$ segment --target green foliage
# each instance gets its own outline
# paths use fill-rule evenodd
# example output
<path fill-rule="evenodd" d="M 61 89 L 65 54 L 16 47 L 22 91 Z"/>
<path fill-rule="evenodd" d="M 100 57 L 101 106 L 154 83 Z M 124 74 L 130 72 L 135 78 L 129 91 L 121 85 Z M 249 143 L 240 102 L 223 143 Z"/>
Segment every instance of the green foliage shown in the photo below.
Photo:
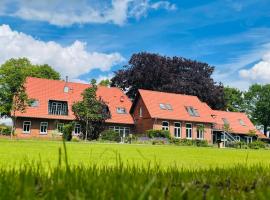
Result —
<path fill-rule="evenodd" d="M 167 143 L 163 140 L 152 140 L 152 145 L 163 145 Z"/>
<path fill-rule="evenodd" d="M 225 110 L 226 110 L 234 112 L 240 112 L 244 111 L 244 97 L 243 92 L 236 88 L 225 87 L 224 89 L 225 101 Z"/>
<path fill-rule="evenodd" d="M 72 105 L 72 110 L 74 113 L 76 117 L 77 121 L 79 121 L 82 126 L 82 128 L 83 138 L 88 139 L 97 139 L 99 136 L 100 132 L 102 132 L 105 128 L 104 124 L 106 119 L 110 118 L 110 115 L 109 110 L 107 106 L 102 100 L 97 98 L 96 93 L 97 89 L 96 82 L 94 79 L 91 82 L 91 87 L 90 87 L 86 89 L 85 90 L 82 95 L 83 96 L 83 100 L 75 103 Z"/>
<path fill-rule="evenodd" d="M 101 80 L 99 84 L 100 86 L 104 86 L 108 87 L 110 85 L 111 81 L 108 79 L 103 79 L 105 80 Z"/>
<path fill-rule="evenodd" d="M 208 147 L 208 142 L 205 140 L 197 140 L 183 139 L 171 138 L 170 143 L 181 146 L 193 146 L 204 147 Z"/>
<path fill-rule="evenodd" d="M 69 141 L 71 141 L 72 137 L 72 133 L 74 129 L 74 127 L 73 123 L 68 123 L 70 124 L 65 124 L 63 127 L 63 135 L 62 135 L 64 140 Z"/>
<path fill-rule="evenodd" d="M 101 133 L 100 139 L 110 141 L 120 142 L 121 141 L 121 137 L 120 137 L 119 133 L 112 130 L 105 130 L 102 132 Z"/>
<path fill-rule="evenodd" d="M 149 138 L 170 138 L 170 132 L 165 130 L 161 130 L 149 129 L 151 130 L 147 130 L 146 133 Z"/>
<path fill-rule="evenodd" d="M 11 127 L 3 125 L 0 125 L 0 135 L 10 135 L 12 130 L 11 131 Z"/>
<path fill-rule="evenodd" d="M 262 149 L 266 148 L 266 143 L 265 143 L 262 141 L 253 141 L 253 142 L 248 144 L 248 147 L 252 149 L 257 149 L 264 148 Z"/>

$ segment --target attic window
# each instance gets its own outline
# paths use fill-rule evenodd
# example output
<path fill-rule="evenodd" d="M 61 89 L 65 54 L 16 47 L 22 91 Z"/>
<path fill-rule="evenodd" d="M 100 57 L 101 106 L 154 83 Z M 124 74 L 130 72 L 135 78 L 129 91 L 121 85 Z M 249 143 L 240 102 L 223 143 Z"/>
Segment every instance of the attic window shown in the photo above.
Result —
<path fill-rule="evenodd" d="M 118 114 L 126 114 L 126 109 L 123 107 L 117 107 L 117 110 L 116 110 Z"/>
<path fill-rule="evenodd" d="M 225 125 L 229 125 L 229 121 L 225 118 L 222 118 L 223 121 Z"/>
<path fill-rule="evenodd" d="M 160 103 L 159 105 L 162 110 L 166 110 L 166 108 L 164 104 Z"/>
<path fill-rule="evenodd" d="M 33 103 L 32 101 L 30 106 L 33 107 L 38 107 L 39 105 L 39 101 L 38 100 L 34 100 Z"/>
<path fill-rule="evenodd" d="M 239 121 L 240 125 L 245 126 L 246 126 L 243 120 L 241 119 L 239 119 Z"/>
<path fill-rule="evenodd" d="M 69 92 L 69 87 L 65 86 L 64 88 L 64 92 L 67 93 Z"/>
<path fill-rule="evenodd" d="M 161 103 L 159 104 L 160 108 L 160 109 L 165 110 L 173 110 L 171 104 L 165 104 Z"/>
<path fill-rule="evenodd" d="M 189 106 L 187 107 L 185 107 L 187 112 L 188 112 L 190 116 L 197 117 L 199 117 L 200 116 L 197 109 L 192 108 L 194 107 Z"/>

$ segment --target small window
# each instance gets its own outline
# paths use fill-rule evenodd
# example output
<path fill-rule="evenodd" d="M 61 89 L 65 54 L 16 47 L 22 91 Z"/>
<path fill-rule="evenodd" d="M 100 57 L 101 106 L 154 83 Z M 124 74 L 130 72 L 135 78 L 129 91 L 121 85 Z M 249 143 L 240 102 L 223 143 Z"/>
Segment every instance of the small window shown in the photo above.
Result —
<path fill-rule="evenodd" d="M 171 104 L 166 104 L 167 111 L 168 110 L 173 110 Z"/>
<path fill-rule="evenodd" d="M 188 112 L 190 116 L 199 117 L 199 113 L 197 109 L 194 109 L 193 107 L 187 106 L 189 107 L 185 107 L 187 112 Z"/>
<path fill-rule="evenodd" d="M 179 122 L 175 122 L 174 125 L 174 137 L 177 138 L 181 138 L 181 123 Z"/>
<path fill-rule="evenodd" d="M 225 125 L 229 125 L 229 121 L 225 118 L 222 118 L 223 121 Z"/>
<path fill-rule="evenodd" d="M 48 122 L 41 122 L 40 125 L 40 134 L 47 134 L 48 124 Z"/>
<path fill-rule="evenodd" d="M 241 119 L 239 119 L 239 121 L 240 125 L 245 126 L 246 126 L 243 120 Z"/>
<path fill-rule="evenodd" d="M 240 141 L 240 136 L 236 136 L 234 137 L 236 141 Z"/>
<path fill-rule="evenodd" d="M 39 101 L 38 100 L 34 100 L 33 103 L 32 101 L 30 106 L 33 107 L 38 107 L 39 105 Z"/>
<path fill-rule="evenodd" d="M 64 88 L 64 92 L 67 93 L 69 92 L 69 87 L 65 86 Z"/>
<path fill-rule="evenodd" d="M 81 125 L 79 124 L 75 124 L 74 131 L 74 135 L 79 135 L 81 132 Z"/>
<path fill-rule="evenodd" d="M 165 110 L 166 110 L 166 106 L 162 103 L 159 104 L 160 108 L 160 109 Z"/>
<path fill-rule="evenodd" d="M 188 139 L 192 139 L 192 124 L 190 123 L 186 123 L 186 138 Z"/>
<path fill-rule="evenodd" d="M 23 133 L 30 133 L 31 127 L 31 122 L 29 121 L 24 121 L 23 124 Z"/>
<path fill-rule="evenodd" d="M 198 124 L 197 127 L 197 139 L 202 140 L 204 139 L 204 126 L 202 124 Z"/>
<path fill-rule="evenodd" d="M 126 109 L 123 107 L 117 107 L 117 113 L 120 114 L 126 114 Z"/>
<path fill-rule="evenodd" d="M 169 130 L 169 122 L 165 121 L 163 121 L 162 124 L 162 130 Z"/>
<path fill-rule="evenodd" d="M 58 123 L 57 125 L 57 129 L 59 133 L 63 133 L 64 124 L 62 123 Z"/>
<path fill-rule="evenodd" d="M 140 107 L 139 112 L 139 117 L 143 117 L 143 114 L 142 107 Z"/>

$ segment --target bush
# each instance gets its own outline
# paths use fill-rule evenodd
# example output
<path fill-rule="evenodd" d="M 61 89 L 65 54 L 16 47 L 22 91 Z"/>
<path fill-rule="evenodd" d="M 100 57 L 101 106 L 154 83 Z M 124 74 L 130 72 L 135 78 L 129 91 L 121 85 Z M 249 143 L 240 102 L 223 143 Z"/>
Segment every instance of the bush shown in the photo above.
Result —
<path fill-rule="evenodd" d="M 151 138 L 168 138 L 169 140 L 170 136 L 170 132 L 165 130 L 157 130 L 151 129 L 146 131 L 148 137 Z"/>
<path fill-rule="evenodd" d="M 255 141 L 253 142 L 248 144 L 248 147 L 252 149 L 255 149 L 266 148 L 266 143 L 265 143 L 261 141 Z"/>
<path fill-rule="evenodd" d="M 68 124 L 65 124 L 63 128 L 63 136 L 62 134 L 63 139 L 67 141 L 71 141 L 72 137 L 72 134 L 74 127 L 72 123 Z"/>
<path fill-rule="evenodd" d="M 164 145 L 166 142 L 163 140 L 152 140 L 152 145 Z"/>
<path fill-rule="evenodd" d="M 70 141 L 75 142 L 79 142 L 81 140 L 77 137 L 72 137 L 72 140 Z"/>
<path fill-rule="evenodd" d="M 11 133 L 11 127 L 5 126 L 1 126 L 0 129 L 0 134 L 5 135 L 10 135 Z"/>
<path fill-rule="evenodd" d="M 112 130 L 106 130 L 102 132 L 100 138 L 103 140 L 112 141 L 119 142 L 121 141 L 121 137 L 120 137 L 119 133 Z"/>
<path fill-rule="evenodd" d="M 193 146 L 206 147 L 208 146 L 208 142 L 205 140 L 197 140 L 183 139 L 171 138 L 170 143 L 177 145 L 184 146 Z"/>

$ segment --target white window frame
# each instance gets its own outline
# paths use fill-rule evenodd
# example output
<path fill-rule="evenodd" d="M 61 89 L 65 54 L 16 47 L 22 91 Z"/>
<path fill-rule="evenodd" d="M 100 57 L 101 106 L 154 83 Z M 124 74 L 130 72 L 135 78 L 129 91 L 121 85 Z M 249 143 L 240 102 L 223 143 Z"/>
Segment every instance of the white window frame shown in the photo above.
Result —
<path fill-rule="evenodd" d="M 198 127 L 200 127 L 200 126 L 204 128 L 204 125 L 202 124 L 197 124 L 197 135 L 196 135 L 198 140 L 204 140 L 204 130 L 199 130 Z M 199 138 L 198 136 L 199 133 Z M 199 131 L 199 132 L 198 133 L 198 131 Z"/>
<path fill-rule="evenodd" d="M 181 129 L 182 127 L 181 122 L 174 122 L 174 137 L 177 138 L 181 138 L 182 137 L 182 133 Z M 178 127 L 175 126 L 175 124 L 180 124 L 180 126 Z"/>
<path fill-rule="evenodd" d="M 186 128 L 186 139 L 192 139 L 193 131 L 193 127 L 192 123 L 188 123 L 184 124 L 187 125 L 185 126 Z M 187 127 L 188 124 L 191 125 L 191 128 L 187 128 Z M 190 131 L 190 133 L 187 132 L 188 131 Z M 189 136 L 189 134 L 190 134 L 190 135 Z"/>
<path fill-rule="evenodd" d="M 114 131 L 118 133 L 120 136 L 121 137 L 125 137 L 129 135 L 131 131 L 130 132 L 130 127 L 115 126 L 110 126 L 109 129 Z M 119 132 L 123 131 L 122 132 L 122 133 Z"/>
<path fill-rule="evenodd" d="M 48 131 L 48 122 L 40 122 L 40 134 L 43 135 L 47 135 Z M 45 123 L 46 125 L 46 132 L 42 132 L 41 130 L 42 126 L 44 126 Z"/>
<path fill-rule="evenodd" d="M 141 106 L 139 109 L 139 117 L 143 117 L 143 111 Z"/>
<path fill-rule="evenodd" d="M 22 132 L 26 134 L 30 134 L 31 132 L 31 121 L 23 121 L 23 127 Z M 25 123 L 30 123 L 28 124 L 29 126 L 29 131 L 24 131 Z"/>
<path fill-rule="evenodd" d="M 246 136 L 246 143 L 248 144 L 253 142 L 253 138 L 249 136 Z"/>
<path fill-rule="evenodd" d="M 73 135 L 80 135 L 81 133 L 81 124 L 77 123 L 76 123 L 74 127 Z M 79 129 L 79 133 L 77 130 Z M 78 127 L 79 127 L 80 128 L 78 128 Z"/>
<path fill-rule="evenodd" d="M 170 125 L 168 121 L 162 121 L 162 130 L 164 130 L 169 131 L 170 127 Z M 168 123 L 168 126 L 164 126 L 163 124 L 164 122 Z"/>
<path fill-rule="evenodd" d="M 117 107 L 116 110 L 117 113 L 120 114 L 127 114 L 126 108 L 124 107 Z"/>

